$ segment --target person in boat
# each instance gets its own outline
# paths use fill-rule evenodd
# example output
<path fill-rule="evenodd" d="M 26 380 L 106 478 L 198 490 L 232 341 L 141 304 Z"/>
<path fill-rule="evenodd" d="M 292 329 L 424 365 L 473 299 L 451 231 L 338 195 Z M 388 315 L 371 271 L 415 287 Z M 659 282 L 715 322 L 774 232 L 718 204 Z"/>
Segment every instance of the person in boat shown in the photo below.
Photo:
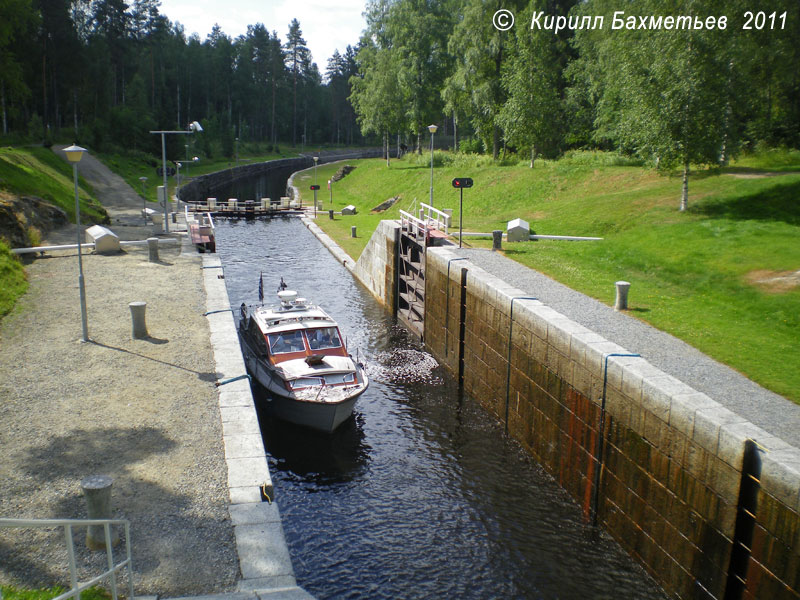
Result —
<path fill-rule="evenodd" d="M 309 337 L 309 342 L 312 350 L 335 348 L 339 347 L 341 343 L 334 328 L 321 328 L 313 331 Z"/>
<path fill-rule="evenodd" d="M 288 332 L 274 336 L 270 336 L 271 340 L 271 352 L 274 354 L 293 352 L 300 352 L 304 350 L 301 332 L 296 331 L 294 332 Z"/>

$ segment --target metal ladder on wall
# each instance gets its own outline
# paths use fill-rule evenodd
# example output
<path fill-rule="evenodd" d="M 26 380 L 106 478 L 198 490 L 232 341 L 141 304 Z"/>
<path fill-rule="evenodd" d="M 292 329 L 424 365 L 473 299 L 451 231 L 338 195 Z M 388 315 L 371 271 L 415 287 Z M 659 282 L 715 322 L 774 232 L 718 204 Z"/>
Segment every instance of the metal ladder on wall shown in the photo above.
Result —
<path fill-rule="evenodd" d="M 0 518 L 0 528 L 46 529 L 50 528 L 63 527 L 64 531 L 68 557 L 71 589 L 56 597 L 52 600 L 65 600 L 69 598 L 75 598 L 79 600 L 81 592 L 107 579 L 109 579 L 113 600 L 118 600 L 117 585 L 117 572 L 127 568 L 128 575 L 129 599 L 134 600 L 133 574 L 130 547 L 130 526 L 128 520 L 114 519 L 21 519 Z M 103 526 L 104 530 L 108 569 L 101 574 L 85 582 L 79 583 L 77 579 L 77 570 L 73 540 L 73 527 Z M 124 526 L 125 538 L 125 560 L 115 564 L 111 540 L 111 526 Z"/>

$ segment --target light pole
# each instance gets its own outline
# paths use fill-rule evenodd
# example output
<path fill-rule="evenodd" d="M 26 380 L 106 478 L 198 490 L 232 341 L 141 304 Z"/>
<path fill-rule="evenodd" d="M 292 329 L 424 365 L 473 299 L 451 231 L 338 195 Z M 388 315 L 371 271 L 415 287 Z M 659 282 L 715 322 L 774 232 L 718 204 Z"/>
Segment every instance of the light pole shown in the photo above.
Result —
<path fill-rule="evenodd" d="M 314 215 L 316 220 L 317 202 L 317 192 L 319 189 L 319 185 L 317 185 L 317 166 L 319 159 L 319 155 L 313 156 L 314 164 L 314 184 L 312 188 L 314 192 Z"/>
<path fill-rule="evenodd" d="M 78 256 L 79 276 L 79 287 L 81 311 L 82 333 L 82 342 L 88 342 L 88 329 L 86 305 L 84 279 L 82 268 L 81 233 L 78 185 L 78 176 L 77 165 L 81 159 L 83 154 L 87 150 L 74 144 L 64 150 L 68 160 L 73 166 L 75 201 L 75 206 L 77 233 Z"/>
<path fill-rule="evenodd" d="M 433 199 L 433 167 L 434 135 L 438 128 L 436 124 L 428 125 L 428 129 L 431 134 L 431 167 L 430 190 L 430 206 L 434 206 Z"/>
<path fill-rule="evenodd" d="M 164 214 L 164 232 L 169 234 L 168 217 L 168 200 L 166 152 L 165 134 L 192 134 L 196 132 L 202 132 L 203 128 L 197 121 L 193 121 L 188 125 L 187 130 L 158 130 L 150 131 L 151 134 L 160 134 L 162 145 L 162 168 L 164 196 L 163 202 Z"/>
<path fill-rule="evenodd" d="M 141 183 L 142 187 L 143 209 L 142 213 L 145 225 L 146 225 L 147 221 L 146 204 L 145 185 L 148 178 L 142 175 L 139 179 Z"/>

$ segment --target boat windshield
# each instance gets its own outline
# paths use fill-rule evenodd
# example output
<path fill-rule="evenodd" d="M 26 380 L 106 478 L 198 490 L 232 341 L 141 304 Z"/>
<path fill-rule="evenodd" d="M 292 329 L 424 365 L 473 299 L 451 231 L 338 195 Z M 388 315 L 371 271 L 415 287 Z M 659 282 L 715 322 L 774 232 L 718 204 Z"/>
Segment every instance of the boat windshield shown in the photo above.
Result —
<path fill-rule="evenodd" d="M 313 350 L 340 348 L 342 344 L 337 329 L 334 327 L 321 328 L 313 329 L 306 332 L 310 348 Z"/>
<path fill-rule="evenodd" d="M 270 351 L 273 355 L 295 352 L 301 352 L 305 351 L 302 333 L 299 331 L 289 331 L 284 333 L 269 334 L 268 339 L 269 339 Z"/>

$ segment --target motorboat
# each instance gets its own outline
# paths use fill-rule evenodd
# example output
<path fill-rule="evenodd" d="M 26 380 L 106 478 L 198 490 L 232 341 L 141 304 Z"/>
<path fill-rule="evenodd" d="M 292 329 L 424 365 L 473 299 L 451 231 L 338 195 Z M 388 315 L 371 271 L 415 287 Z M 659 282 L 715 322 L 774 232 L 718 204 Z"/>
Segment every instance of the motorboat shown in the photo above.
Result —
<path fill-rule="evenodd" d="M 348 352 L 337 324 L 324 310 L 299 297 L 297 291 L 286 289 L 282 279 L 278 295 L 279 304 L 269 307 L 240 305 L 239 335 L 245 364 L 251 376 L 269 392 L 268 411 L 277 418 L 325 432 L 332 432 L 351 415 L 357 399 L 368 387 L 368 381 L 363 364 L 353 359 Z M 263 299 L 263 286 L 260 281 L 259 290 Z"/>

